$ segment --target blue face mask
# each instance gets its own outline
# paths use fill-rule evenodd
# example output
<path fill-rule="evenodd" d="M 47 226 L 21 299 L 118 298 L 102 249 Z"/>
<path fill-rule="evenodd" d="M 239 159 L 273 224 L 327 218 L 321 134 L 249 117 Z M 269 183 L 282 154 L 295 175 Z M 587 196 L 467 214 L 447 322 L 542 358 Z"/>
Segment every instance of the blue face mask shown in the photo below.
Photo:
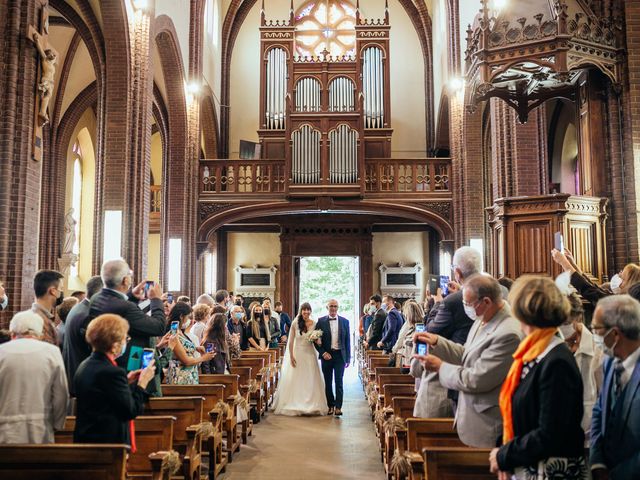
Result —
<path fill-rule="evenodd" d="M 241 320 L 243 318 L 243 314 L 240 312 L 236 312 L 235 311 L 234 316 L 237 320 Z"/>
<path fill-rule="evenodd" d="M 388 309 L 388 307 L 386 303 L 382 303 L 381 307 L 384 312 L 385 310 L 385 313 Z"/>

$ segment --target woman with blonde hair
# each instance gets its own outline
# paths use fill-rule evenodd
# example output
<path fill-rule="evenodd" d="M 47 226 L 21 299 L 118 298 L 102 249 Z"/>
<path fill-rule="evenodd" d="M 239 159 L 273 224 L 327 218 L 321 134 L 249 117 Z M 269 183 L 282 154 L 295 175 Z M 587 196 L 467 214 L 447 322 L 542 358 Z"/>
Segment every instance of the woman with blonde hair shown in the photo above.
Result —
<path fill-rule="evenodd" d="M 264 316 L 262 305 L 256 303 L 251 310 L 250 319 L 247 326 L 249 345 L 255 349 L 264 351 L 268 350 L 268 346 L 271 339 L 269 326 Z"/>
<path fill-rule="evenodd" d="M 74 377 L 74 389 L 77 400 L 77 415 L 74 436 L 74 443 L 124 443 L 130 445 L 135 453 L 135 439 L 133 435 L 133 419 L 144 412 L 144 403 L 149 395 L 145 390 L 149 382 L 155 377 L 155 366 L 152 360 L 146 368 L 127 373 L 116 364 L 116 359 L 125 352 L 128 340 L 129 323 L 120 316 L 113 314 L 103 314 L 92 320 L 88 325 L 85 337 L 94 352 L 81 363 Z"/>
<path fill-rule="evenodd" d="M 396 367 L 401 367 L 409 369 L 413 352 L 413 335 L 415 332 L 415 325 L 423 321 L 424 311 L 420 305 L 413 300 L 407 300 L 402 307 L 402 313 L 405 319 L 405 321 L 401 328 L 396 342 L 391 351 L 394 362 Z"/>
<path fill-rule="evenodd" d="M 583 386 L 581 376 L 572 353 L 559 333 L 558 327 L 565 323 L 571 312 L 570 303 L 550 278 L 527 276 L 515 281 L 509 295 L 513 315 L 521 322 L 522 330 L 526 336 L 521 342 L 513 356 L 514 361 L 500 391 L 499 404 L 503 420 L 503 433 L 500 441 L 501 447 L 493 449 L 490 456 L 490 471 L 499 474 L 499 479 L 545 479 L 560 478 L 578 480 L 589 478 L 589 473 L 584 456 L 584 433 L 581 427 L 583 416 Z"/>

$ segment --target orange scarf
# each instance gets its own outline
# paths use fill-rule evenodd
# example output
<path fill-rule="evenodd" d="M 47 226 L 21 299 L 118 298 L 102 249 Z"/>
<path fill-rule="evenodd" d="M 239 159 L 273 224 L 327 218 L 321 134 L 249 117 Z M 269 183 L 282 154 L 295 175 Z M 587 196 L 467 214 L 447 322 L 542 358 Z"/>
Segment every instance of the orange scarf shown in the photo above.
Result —
<path fill-rule="evenodd" d="M 499 398 L 499 404 L 503 421 L 503 445 L 514 439 L 513 419 L 512 414 L 512 398 L 520 382 L 523 365 L 537 358 L 548 346 L 553 337 L 557 333 L 557 328 L 549 328 L 539 329 L 530 334 L 522 340 L 513 356 L 514 360 L 502 386 Z"/>

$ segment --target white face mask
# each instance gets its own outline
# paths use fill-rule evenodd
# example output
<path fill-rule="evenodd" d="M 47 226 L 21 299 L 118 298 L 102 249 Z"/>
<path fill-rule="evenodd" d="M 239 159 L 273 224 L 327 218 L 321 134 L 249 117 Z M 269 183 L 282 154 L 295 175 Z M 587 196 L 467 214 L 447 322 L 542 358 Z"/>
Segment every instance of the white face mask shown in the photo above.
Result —
<path fill-rule="evenodd" d="M 572 322 L 568 324 L 563 324 L 558 327 L 563 336 L 564 339 L 570 338 L 575 332 L 576 330 Z"/>
<path fill-rule="evenodd" d="M 125 340 L 122 345 L 121 351 L 120 354 L 116 357 L 120 357 L 124 355 L 127 348 L 127 344 L 126 340 Z"/>
<path fill-rule="evenodd" d="M 618 294 L 621 293 L 621 288 L 620 288 L 623 282 L 623 280 L 620 276 L 619 274 L 615 274 L 611 279 L 610 284 L 611 289 L 614 294 Z"/>
<path fill-rule="evenodd" d="M 386 312 L 388 309 L 388 307 L 386 303 L 382 303 L 381 306 L 382 310 Z"/>
<path fill-rule="evenodd" d="M 482 321 L 483 317 L 483 315 L 478 315 L 476 312 L 475 308 L 471 305 L 463 305 L 465 313 L 471 320 L 475 321 L 477 320 Z"/>
<path fill-rule="evenodd" d="M 613 330 L 610 329 L 605 335 L 601 336 L 602 335 L 593 334 L 593 339 L 595 346 L 601 349 L 605 355 L 610 357 L 614 357 L 614 353 L 613 351 L 617 343 L 610 347 L 607 346 L 604 341 L 605 337 Z"/>

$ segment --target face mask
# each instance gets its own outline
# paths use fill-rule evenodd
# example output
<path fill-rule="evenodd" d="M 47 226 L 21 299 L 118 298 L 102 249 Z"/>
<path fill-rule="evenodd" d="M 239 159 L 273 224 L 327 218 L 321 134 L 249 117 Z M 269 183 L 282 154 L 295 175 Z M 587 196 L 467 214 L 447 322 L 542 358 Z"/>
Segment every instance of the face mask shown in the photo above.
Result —
<path fill-rule="evenodd" d="M 234 303 L 233 302 L 229 300 L 226 304 L 227 309 L 231 309 L 234 305 Z"/>
<path fill-rule="evenodd" d="M 119 355 L 117 356 L 119 357 L 125 354 L 125 353 L 127 346 L 127 341 L 123 342 L 121 351 Z"/>
<path fill-rule="evenodd" d="M 471 305 L 463 305 L 465 313 L 470 319 L 474 321 L 476 320 L 478 316 L 476 312 L 474 307 Z"/>
<path fill-rule="evenodd" d="M 64 300 L 64 292 L 61 292 L 59 296 L 56 299 L 55 307 L 56 305 L 56 307 L 62 304 Z"/>
<path fill-rule="evenodd" d="M 243 314 L 240 312 L 235 312 L 234 314 L 234 318 L 238 319 L 236 320 L 241 320 L 243 318 Z"/>
<path fill-rule="evenodd" d="M 381 306 L 382 310 L 386 312 L 388 309 L 388 308 L 387 304 L 383 303 Z"/>
<path fill-rule="evenodd" d="M 623 282 L 623 280 L 620 276 L 619 274 L 615 274 L 611 279 L 610 284 L 611 289 L 614 294 L 618 294 L 621 293 L 621 288 L 620 288 Z"/>
<path fill-rule="evenodd" d="M 270 314 L 270 309 L 266 308 L 268 309 L 264 309 L 263 312 L 263 313 L 265 316 L 269 316 Z"/>
<path fill-rule="evenodd" d="M 260 311 L 260 313 L 256 312 L 255 314 L 254 312 L 254 317 L 259 320 L 260 318 L 261 320 L 263 315 Z"/>
<path fill-rule="evenodd" d="M 565 339 L 569 338 L 574 334 L 576 330 L 573 323 L 569 323 L 571 324 L 565 324 L 561 325 L 558 327 L 564 338 Z"/>
<path fill-rule="evenodd" d="M 235 304 L 237 306 L 242 306 L 242 300 L 238 299 L 236 299 Z"/>
<path fill-rule="evenodd" d="M 593 334 L 594 344 L 602 350 L 605 355 L 612 357 L 614 357 L 614 353 L 613 351 L 617 343 L 610 347 L 607 346 L 604 341 L 605 337 L 612 331 L 611 329 L 603 336 Z"/>
<path fill-rule="evenodd" d="M 374 314 L 377 310 L 378 309 L 374 306 L 370 306 L 369 311 L 370 314 Z"/>

